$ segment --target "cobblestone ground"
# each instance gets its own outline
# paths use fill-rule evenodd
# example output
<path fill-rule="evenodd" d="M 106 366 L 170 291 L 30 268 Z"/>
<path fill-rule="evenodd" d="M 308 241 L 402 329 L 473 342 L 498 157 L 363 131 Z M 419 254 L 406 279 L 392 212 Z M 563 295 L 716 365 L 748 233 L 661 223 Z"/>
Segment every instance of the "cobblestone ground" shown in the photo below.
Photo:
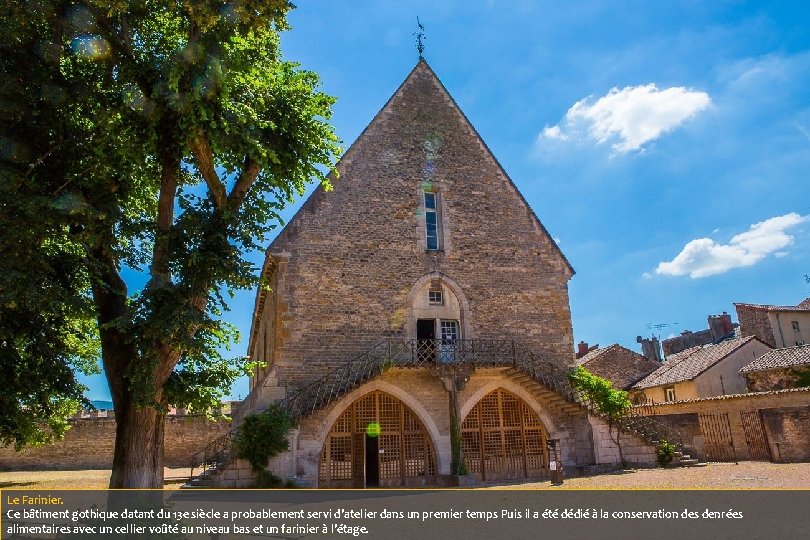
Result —
<path fill-rule="evenodd" d="M 561 486 L 551 486 L 549 481 L 503 486 L 495 486 L 490 489 L 663 489 L 686 489 L 690 488 L 717 489 L 797 488 L 810 489 L 810 463 L 784 463 L 750 462 L 730 463 L 712 463 L 702 467 L 663 469 L 646 469 L 628 470 L 617 473 L 575 478 L 566 478 Z"/>

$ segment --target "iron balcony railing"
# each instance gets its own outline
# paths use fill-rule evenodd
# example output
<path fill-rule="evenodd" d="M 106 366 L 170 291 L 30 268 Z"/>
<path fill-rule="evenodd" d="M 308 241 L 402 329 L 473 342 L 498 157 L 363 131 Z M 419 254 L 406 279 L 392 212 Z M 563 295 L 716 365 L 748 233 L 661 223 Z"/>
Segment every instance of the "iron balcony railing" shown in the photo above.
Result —
<path fill-rule="evenodd" d="M 446 368 L 455 366 L 470 369 L 481 367 L 511 367 L 529 376 L 533 380 L 561 396 L 567 401 L 578 405 L 599 416 L 603 416 L 587 394 L 573 386 L 569 378 L 569 371 L 542 359 L 518 341 L 481 339 L 465 340 L 429 340 L 388 337 L 295 391 L 277 404 L 295 423 L 342 397 L 365 382 L 392 368 Z M 683 445 L 681 434 L 676 430 L 654 419 L 643 416 L 627 416 L 617 420 L 615 425 L 626 431 L 635 433 L 650 441 L 666 439 L 682 449 Z M 192 456 L 192 470 L 201 467 L 205 470 L 228 459 L 236 429 L 214 441 L 201 451 Z"/>

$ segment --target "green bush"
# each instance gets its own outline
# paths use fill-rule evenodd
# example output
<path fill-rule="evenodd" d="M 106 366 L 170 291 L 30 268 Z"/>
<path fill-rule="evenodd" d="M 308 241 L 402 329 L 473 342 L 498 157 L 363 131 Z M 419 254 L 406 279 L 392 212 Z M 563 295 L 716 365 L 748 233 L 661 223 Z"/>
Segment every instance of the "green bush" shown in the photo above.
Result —
<path fill-rule="evenodd" d="M 610 381 L 591 373 L 582 366 L 578 366 L 569 373 L 569 379 L 573 387 L 584 393 L 586 397 L 590 400 L 598 411 L 605 415 L 613 422 L 626 415 L 631 406 L 627 391 L 614 389 Z"/>
<path fill-rule="evenodd" d="M 656 450 L 658 463 L 661 467 L 665 467 L 673 461 L 674 455 L 677 450 L 677 448 L 675 444 L 663 438 L 658 442 L 657 451 Z"/>
<path fill-rule="evenodd" d="M 276 487 L 282 487 L 282 480 L 271 472 L 267 470 L 266 466 L 269 459 L 288 449 L 287 433 L 292 427 L 292 422 L 288 415 L 276 405 L 272 405 L 269 409 L 260 413 L 247 416 L 242 422 L 235 440 L 234 445 L 236 456 L 249 462 L 252 468 L 257 474 L 257 487 L 263 488 Z"/>

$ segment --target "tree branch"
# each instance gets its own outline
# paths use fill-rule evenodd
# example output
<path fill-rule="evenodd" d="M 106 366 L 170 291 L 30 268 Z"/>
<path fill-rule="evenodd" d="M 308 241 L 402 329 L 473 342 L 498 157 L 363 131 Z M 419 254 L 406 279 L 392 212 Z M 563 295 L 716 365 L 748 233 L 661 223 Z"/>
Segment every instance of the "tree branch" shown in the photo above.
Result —
<path fill-rule="evenodd" d="M 225 206 L 227 199 L 226 190 L 215 169 L 213 158 L 213 154 L 207 138 L 202 130 L 199 130 L 196 135 L 190 142 L 191 149 L 196 161 L 197 168 L 202 175 L 212 195 L 217 209 L 221 209 Z"/>
<path fill-rule="evenodd" d="M 243 166 L 242 171 L 228 198 L 228 204 L 231 209 L 237 209 L 242 203 L 247 193 L 257 178 L 260 171 L 260 165 L 249 157 L 246 157 Z"/>
<path fill-rule="evenodd" d="M 165 284 L 170 282 L 169 265 L 170 240 L 169 235 L 174 220 L 174 207 L 181 161 L 180 153 L 173 141 L 162 141 L 160 154 L 161 168 L 161 177 L 157 218 L 156 223 L 157 227 L 154 244 L 152 263 L 150 270 L 151 277 L 150 285 Z"/>

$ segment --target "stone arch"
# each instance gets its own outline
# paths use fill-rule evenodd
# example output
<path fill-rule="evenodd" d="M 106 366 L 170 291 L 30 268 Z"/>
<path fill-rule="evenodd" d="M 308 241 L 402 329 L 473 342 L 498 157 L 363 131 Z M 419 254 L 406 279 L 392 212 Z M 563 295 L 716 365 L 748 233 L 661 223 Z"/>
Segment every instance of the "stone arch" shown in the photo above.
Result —
<path fill-rule="evenodd" d="M 468 470 L 482 480 L 505 480 L 544 477 L 549 473 L 548 433 L 541 418 L 524 399 L 499 385 L 467 408 L 467 414 L 462 416 L 461 435 L 465 463 Z"/>
<path fill-rule="evenodd" d="M 435 442 L 438 434 L 435 424 L 421 405 L 409 395 L 397 387 L 383 381 L 373 381 L 343 399 L 330 413 L 324 423 L 320 439 L 318 487 L 412 486 L 433 484 L 438 473 L 439 465 Z"/>
<path fill-rule="evenodd" d="M 414 283 L 406 299 L 406 336 L 412 339 L 416 337 L 416 321 L 420 317 L 419 298 L 420 293 L 426 293 L 432 285 L 441 285 L 442 291 L 451 293 L 458 308 L 458 316 L 462 337 L 469 339 L 474 338 L 469 301 L 458 283 L 444 273 L 436 271 L 423 276 Z"/>
<path fill-rule="evenodd" d="M 502 388 L 522 399 L 526 404 L 540 419 L 550 438 L 560 438 L 556 424 L 546 408 L 541 406 L 535 397 L 525 388 L 519 384 L 509 379 L 491 381 L 479 388 L 468 398 L 464 402 L 459 409 L 459 414 L 462 419 L 466 418 L 472 408 L 481 401 L 483 397 L 497 389 Z"/>

